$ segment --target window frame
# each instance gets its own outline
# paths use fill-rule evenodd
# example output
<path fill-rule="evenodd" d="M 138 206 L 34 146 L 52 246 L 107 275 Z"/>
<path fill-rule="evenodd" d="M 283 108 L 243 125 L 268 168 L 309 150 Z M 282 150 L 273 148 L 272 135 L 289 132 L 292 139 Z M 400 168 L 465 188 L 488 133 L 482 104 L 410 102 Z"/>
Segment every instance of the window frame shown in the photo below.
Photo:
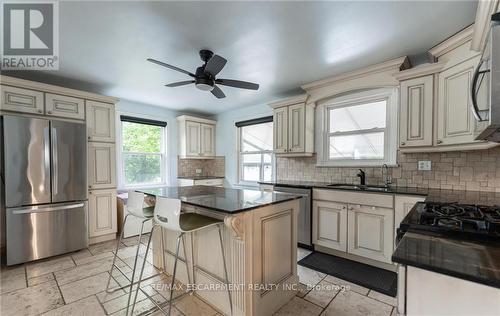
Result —
<path fill-rule="evenodd" d="M 140 114 L 124 112 L 116 112 L 116 144 L 117 148 L 116 152 L 117 160 L 117 165 L 116 167 L 117 171 L 118 189 L 122 189 L 126 190 L 142 188 L 154 188 L 168 185 L 169 168 L 168 164 L 169 160 L 168 155 L 168 131 L 169 123 L 167 119 L 149 116 Z M 161 121 L 168 123 L 163 129 L 161 144 L 161 153 L 156 153 L 130 152 L 123 153 L 123 122 L 120 118 L 122 115 L 141 119 Z M 160 156 L 160 164 L 161 182 L 157 183 L 125 184 L 125 172 L 124 159 L 126 154 L 153 155 Z M 146 122 L 145 125 L 149 125 Z"/>
<path fill-rule="evenodd" d="M 391 166 L 396 166 L 398 125 L 397 121 L 398 115 L 398 109 L 397 105 L 399 92 L 398 88 L 382 88 L 348 93 L 340 96 L 331 98 L 318 104 L 318 127 L 316 149 L 318 155 L 317 162 L 317 166 L 334 167 L 374 167 L 386 165 Z M 386 124 L 385 128 L 379 128 L 365 129 L 354 132 L 340 132 L 330 133 L 329 126 L 330 110 L 336 108 L 348 107 L 385 100 L 386 100 Z M 384 130 L 384 157 L 380 159 L 330 159 L 329 155 L 330 151 L 329 140 L 331 135 L 361 135 L 370 132 L 379 132 Z"/>
<path fill-rule="evenodd" d="M 242 151 L 242 129 L 247 126 L 240 127 L 235 127 L 237 130 L 237 164 L 238 176 L 237 174 L 238 185 L 242 186 L 251 187 L 259 187 L 259 182 L 263 182 L 264 165 L 270 165 L 272 173 L 271 174 L 271 181 L 274 181 L 276 174 L 276 159 L 274 149 L 261 151 Z M 261 166 L 259 178 L 261 178 L 257 181 L 251 181 L 243 180 L 243 165 L 252 165 Z M 243 154 L 261 154 L 261 163 L 243 163 Z M 271 163 L 264 163 L 264 154 L 271 154 Z M 256 125 L 265 123 L 256 123 L 248 126 Z"/>

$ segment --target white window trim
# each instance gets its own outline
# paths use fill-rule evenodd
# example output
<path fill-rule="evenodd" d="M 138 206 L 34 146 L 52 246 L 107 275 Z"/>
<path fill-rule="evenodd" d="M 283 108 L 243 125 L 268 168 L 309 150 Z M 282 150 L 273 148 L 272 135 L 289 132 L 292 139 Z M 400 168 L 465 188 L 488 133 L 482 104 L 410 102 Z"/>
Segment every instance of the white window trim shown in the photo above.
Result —
<path fill-rule="evenodd" d="M 237 164 L 237 186 L 246 187 L 250 187 L 254 188 L 259 186 L 259 181 L 246 181 L 242 180 L 243 171 L 242 170 L 242 158 L 241 143 L 241 139 L 242 127 L 235 127 L 236 129 L 237 144 L 236 148 Z M 243 152 L 248 154 L 255 153 L 271 153 L 271 159 L 272 173 L 271 178 L 273 182 L 276 178 L 276 159 L 275 154 L 273 150 L 268 151 L 250 152 Z"/>
<path fill-rule="evenodd" d="M 398 115 L 398 99 L 399 91 L 397 87 L 392 88 L 387 88 L 375 89 L 352 93 L 333 98 L 322 102 L 318 104 L 317 109 L 316 123 L 317 127 L 316 132 L 316 137 L 317 167 L 374 167 L 381 166 L 385 164 L 389 166 L 397 166 L 396 157 L 397 159 Z M 384 159 L 337 159 L 333 160 L 328 158 L 328 142 L 329 138 L 328 123 L 328 111 L 332 108 L 353 105 L 365 102 L 378 101 L 381 100 L 387 100 L 385 144 L 384 155 Z"/>
<path fill-rule="evenodd" d="M 117 112 L 115 125 L 116 133 L 116 154 L 117 160 L 116 171 L 118 183 L 118 190 L 126 190 L 163 187 L 168 185 L 169 169 L 168 145 L 169 123 L 167 119 L 151 116 L 129 112 Z M 161 176 L 162 178 L 161 183 L 147 184 L 125 185 L 124 178 L 122 146 L 123 148 L 122 129 L 122 122 L 120 118 L 121 115 L 153 120 L 160 120 L 165 122 L 168 124 L 164 128 L 164 133 L 161 148 L 163 158 L 161 162 Z M 155 153 L 144 153 L 146 154 L 159 155 Z"/>

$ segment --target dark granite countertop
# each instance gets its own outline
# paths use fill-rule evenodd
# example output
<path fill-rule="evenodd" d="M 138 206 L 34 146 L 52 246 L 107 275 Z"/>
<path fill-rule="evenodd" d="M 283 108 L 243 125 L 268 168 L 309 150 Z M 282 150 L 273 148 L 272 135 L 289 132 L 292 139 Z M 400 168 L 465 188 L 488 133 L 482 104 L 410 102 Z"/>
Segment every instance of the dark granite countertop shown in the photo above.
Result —
<path fill-rule="evenodd" d="M 296 195 L 284 193 L 265 192 L 260 190 L 240 189 L 225 188 L 205 186 L 187 186 L 185 187 L 164 187 L 152 189 L 143 189 L 137 191 L 150 195 L 179 199 L 184 203 L 195 206 L 201 207 L 220 212 L 232 214 L 247 211 L 269 205 L 285 202 L 292 200 L 301 198 L 301 195 Z"/>
<path fill-rule="evenodd" d="M 328 186 L 332 183 L 305 181 L 281 181 L 263 182 L 258 182 L 261 184 L 266 184 L 280 186 L 307 188 L 316 188 L 336 190 L 343 190 L 357 192 L 362 192 L 386 194 L 394 194 L 409 195 L 426 196 L 426 202 L 454 203 L 467 204 L 487 205 L 491 206 L 500 205 L 500 193 L 492 192 L 475 191 L 455 190 L 446 190 L 427 188 L 403 187 L 392 186 L 385 190 L 375 190 L 365 189 L 363 190 L 347 188 L 341 188 L 333 186 Z"/>
<path fill-rule="evenodd" d="M 500 243 L 472 242 L 441 237 L 407 232 L 403 237 L 397 247 L 392 257 L 393 261 L 399 263 L 424 269 L 495 287 L 500 288 Z"/>
<path fill-rule="evenodd" d="M 179 176 L 176 178 L 181 179 L 198 180 L 219 179 L 223 179 L 226 177 L 222 176 Z"/>

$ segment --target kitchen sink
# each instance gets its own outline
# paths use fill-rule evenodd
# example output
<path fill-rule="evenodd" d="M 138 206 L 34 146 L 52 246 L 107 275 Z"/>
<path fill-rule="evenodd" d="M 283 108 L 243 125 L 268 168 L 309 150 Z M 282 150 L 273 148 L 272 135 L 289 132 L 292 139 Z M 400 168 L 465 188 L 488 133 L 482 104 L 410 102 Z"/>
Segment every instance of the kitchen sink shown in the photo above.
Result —
<path fill-rule="evenodd" d="M 342 189 L 356 190 L 363 191 L 374 191 L 385 192 L 389 192 L 391 191 L 390 187 L 382 186 L 361 185 L 349 184 L 331 184 L 326 186 Z"/>

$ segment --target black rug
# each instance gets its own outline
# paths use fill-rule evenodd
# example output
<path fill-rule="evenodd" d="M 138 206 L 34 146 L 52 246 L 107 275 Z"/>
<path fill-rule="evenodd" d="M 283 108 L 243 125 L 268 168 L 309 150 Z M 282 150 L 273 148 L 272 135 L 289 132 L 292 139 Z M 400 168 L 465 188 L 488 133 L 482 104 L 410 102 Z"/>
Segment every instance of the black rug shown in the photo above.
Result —
<path fill-rule="evenodd" d="M 397 287 L 397 274 L 393 272 L 368 265 L 347 259 L 317 252 L 313 252 L 298 262 L 298 264 L 345 280 L 393 297 L 396 297 Z"/>

